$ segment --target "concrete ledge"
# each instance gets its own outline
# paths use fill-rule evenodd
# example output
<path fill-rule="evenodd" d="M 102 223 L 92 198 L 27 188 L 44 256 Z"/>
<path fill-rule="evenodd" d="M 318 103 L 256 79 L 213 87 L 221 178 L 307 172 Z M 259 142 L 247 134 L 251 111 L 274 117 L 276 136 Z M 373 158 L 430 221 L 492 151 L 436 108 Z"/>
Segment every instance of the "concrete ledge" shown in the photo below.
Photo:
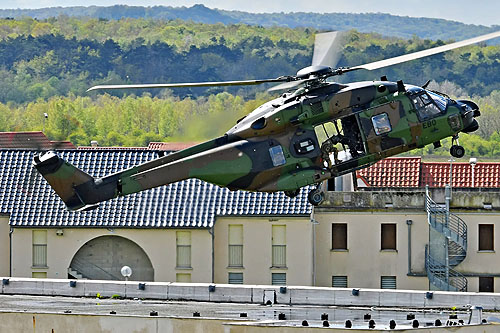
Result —
<path fill-rule="evenodd" d="M 129 281 L 125 283 L 125 298 L 137 298 L 141 299 L 145 298 L 150 299 L 157 299 L 166 300 L 168 292 L 168 285 L 171 283 L 153 282 L 145 282 Z M 144 284 L 144 290 L 139 289 L 139 284 Z"/>
<path fill-rule="evenodd" d="M 455 292 L 433 291 L 431 297 L 426 297 L 427 291 L 367 289 L 358 289 L 358 296 L 354 295 L 352 288 L 336 288 L 288 286 L 284 290 L 278 286 L 254 285 L 239 285 L 195 283 L 145 282 L 144 290 L 139 290 L 139 281 L 115 281 L 52 279 L 9 278 L 9 283 L 1 286 L 1 294 L 8 294 L 53 296 L 96 297 L 97 293 L 104 297 L 112 297 L 116 295 L 122 297 L 131 298 L 211 302 L 247 303 L 264 304 L 269 300 L 273 304 L 299 305 L 374 306 L 386 307 L 435 308 L 467 307 L 469 305 L 478 305 L 488 310 L 500 310 L 500 293 Z"/>
<path fill-rule="evenodd" d="M 170 300 L 208 301 L 209 301 L 209 284 L 195 283 L 172 283 L 167 285 L 167 299 Z"/>
<path fill-rule="evenodd" d="M 216 287 L 213 292 L 209 292 L 209 301 L 216 302 L 224 302 L 247 303 L 253 303 L 253 292 L 254 290 L 252 286 L 246 286 L 244 285 L 238 286 L 226 284 L 219 284 L 217 285 L 212 285 Z"/>

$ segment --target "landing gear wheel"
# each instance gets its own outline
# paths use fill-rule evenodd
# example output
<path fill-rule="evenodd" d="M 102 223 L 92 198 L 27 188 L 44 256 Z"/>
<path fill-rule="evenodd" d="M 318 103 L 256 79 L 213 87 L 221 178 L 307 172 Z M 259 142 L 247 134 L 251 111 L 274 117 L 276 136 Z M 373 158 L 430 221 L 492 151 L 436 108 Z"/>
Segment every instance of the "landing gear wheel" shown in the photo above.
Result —
<path fill-rule="evenodd" d="M 450 149 L 450 154 L 454 157 L 459 158 L 463 157 L 465 153 L 465 149 L 462 146 L 458 145 L 452 145 Z"/>
<path fill-rule="evenodd" d="M 292 198 L 296 197 L 300 192 L 300 188 L 298 189 L 297 189 L 293 191 L 284 191 L 284 193 L 287 197 Z"/>
<path fill-rule="evenodd" d="M 316 189 L 311 191 L 310 191 L 308 195 L 308 202 L 314 206 L 318 206 L 324 199 L 324 194 L 320 189 Z"/>

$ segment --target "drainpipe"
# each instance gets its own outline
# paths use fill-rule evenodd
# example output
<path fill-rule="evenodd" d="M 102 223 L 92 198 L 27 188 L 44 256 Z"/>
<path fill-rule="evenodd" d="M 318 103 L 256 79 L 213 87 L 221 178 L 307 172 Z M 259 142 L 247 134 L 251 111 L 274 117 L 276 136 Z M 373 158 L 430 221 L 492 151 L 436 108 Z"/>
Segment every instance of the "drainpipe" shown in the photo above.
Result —
<path fill-rule="evenodd" d="M 12 277 L 12 234 L 14 231 L 14 230 L 11 225 L 9 232 L 9 277 Z"/>
<path fill-rule="evenodd" d="M 214 256 L 215 258 L 214 251 L 214 226 L 208 230 L 208 231 L 211 236 L 212 253 L 211 254 L 211 283 L 214 283 Z"/>
<path fill-rule="evenodd" d="M 312 224 L 312 286 L 316 286 L 316 244 L 315 227 L 318 223 L 314 218 L 314 207 L 312 207 L 311 210 L 310 221 Z"/>
<path fill-rule="evenodd" d="M 411 226 L 413 222 L 413 221 L 409 219 L 405 221 L 408 226 L 408 275 L 410 275 L 412 274 L 411 263 Z"/>

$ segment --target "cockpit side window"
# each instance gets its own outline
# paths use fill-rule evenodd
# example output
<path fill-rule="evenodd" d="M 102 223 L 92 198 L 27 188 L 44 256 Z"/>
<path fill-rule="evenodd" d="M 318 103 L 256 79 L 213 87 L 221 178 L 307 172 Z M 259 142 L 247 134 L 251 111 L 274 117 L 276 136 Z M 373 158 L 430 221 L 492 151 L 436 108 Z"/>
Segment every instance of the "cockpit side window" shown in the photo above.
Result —
<path fill-rule="evenodd" d="M 442 109 L 437 107 L 432 98 L 425 92 L 420 94 L 412 96 L 412 100 L 419 117 L 421 121 L 427 120 L 435 117 L 442 113 Z"/>

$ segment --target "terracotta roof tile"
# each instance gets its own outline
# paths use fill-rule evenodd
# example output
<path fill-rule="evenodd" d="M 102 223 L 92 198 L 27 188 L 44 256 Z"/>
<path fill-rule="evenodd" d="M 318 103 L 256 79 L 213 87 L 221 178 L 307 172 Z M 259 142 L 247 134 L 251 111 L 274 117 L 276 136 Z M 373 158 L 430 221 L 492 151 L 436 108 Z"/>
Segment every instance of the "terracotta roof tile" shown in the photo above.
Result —
<path fill-rule="evenodd" d="M 450 162 L 422 162 L 420 157 L 403 157 L 401 158 L 389 158 L 382 160 L 367 168 L 357 171 L 357 178 L 361 180 L 369 187 L 386 187 L 390 188 L 407 187 L 419 187 L 423 188 L 427 185 L 431 187 L 443 187 L 450 182 Z M 465 188 L 500 188 L 500 162 L 479 162 L 473 168 L 469 162 L 454 162 L 452 166 L 452 187 Z"/>
<path fill-rule="evenodd" d="M 372 187 L 419 187 L 419 181 L 421 157 L 395 157 L 382 160 L 367 168 L 357 171 L 357 177 L 363 180 L 367 186 Z"/>
<path fill-rule="evenodd" d="M 172 151 L 176 151 L 185 149 L 193 146 L 199 143 L 196 142 L 150 142 L 147 149 L 152 150 Z"/>
<path fill-rule="evenodd" d="M 43 132 L 39 131 L 35 131 L 31 132 L 0 132 L 0 149 L 33 149 L 35 150 L 44 149 L 42 150 L 54 148 L 61 149 L 77 149 L 71 142 L 67 141 L 51 141 L 45 136 Z"/>

